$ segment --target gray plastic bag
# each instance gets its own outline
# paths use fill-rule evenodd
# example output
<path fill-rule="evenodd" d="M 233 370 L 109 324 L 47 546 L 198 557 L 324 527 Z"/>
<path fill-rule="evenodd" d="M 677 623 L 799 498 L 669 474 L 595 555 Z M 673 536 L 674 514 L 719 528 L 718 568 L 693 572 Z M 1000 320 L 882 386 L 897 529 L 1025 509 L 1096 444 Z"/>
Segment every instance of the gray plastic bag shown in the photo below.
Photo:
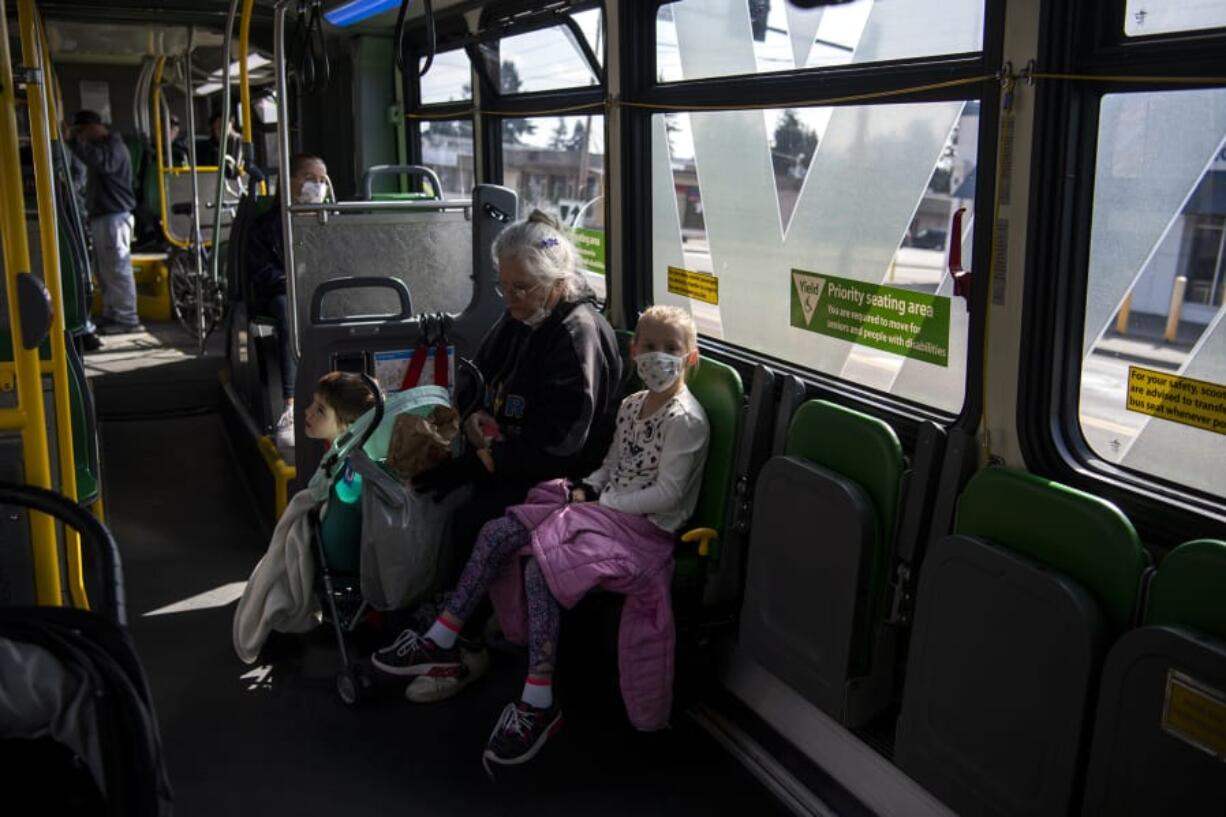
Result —
<path fill-rule="evenodd" d="M 467 490 L 455 490 L 441 502 L 436 502 L 432 496 L 420 494 L 406 487 L 369 458 L 365 451 L 358 449 L 350 453 L 350 465 L 363 478 L 360 572 L 362 596 L 374 608 L 380 610 L 401 609 L 412 605 L 434 592 L 444 542 L 449 539 L 451 518 L 454 510 L 467 498 Z"/>

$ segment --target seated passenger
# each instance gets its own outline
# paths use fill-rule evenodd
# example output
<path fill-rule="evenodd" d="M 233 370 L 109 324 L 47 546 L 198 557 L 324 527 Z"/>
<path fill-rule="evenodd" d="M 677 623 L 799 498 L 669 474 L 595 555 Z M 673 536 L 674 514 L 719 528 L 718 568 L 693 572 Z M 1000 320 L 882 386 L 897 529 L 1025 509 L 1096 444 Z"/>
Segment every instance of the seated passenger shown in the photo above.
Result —
<path fill-rule="evenodd" d="M 484 336 L 474 360 L 485 381 L 482 410 L 473 414 L 464 430 L 472 446 L 466 454 L 418 475 L 414 482 L 416 489 L 441 496 L 461 486 L 472 486 L 472 496 L 455 515 L 450 560 L 439 567 L 440 582 L 445 585 L 455 582 L 483 524 L 502 516 L 508 507 L 522 503 L 533 485 L 555 478 L 581 478 L 598 466 L 612 439 L 621 379 L 621 360 L 613 330 L 597 307 L 594 293 L 577 267 L 578 254 L 565 231 L 548 215 L 536 210 L 527 219 L 506 227 L 491 246 L 506 312 Z M 429 694 L 437 700 L 453 694 L 486 664 L 479 654 L 464 667 L 465 678 L 440 678 Z M 474 616 L 471 635 L 480 635 L 482 621 Z"/>
<path fill-rule="evenodd" d="M 266 553 L 254 569 L 236 609 L 232 633 L 235 650 L 242 661 L 250 663 L 256 660 L 270 632 L 304 633 L 314 627 L 319 606 L 312 589 L 315 557 L 311 549 L 307 514 L 316 504 L 308 489 L 295 495 L 278 521 Z M 360 376 L 332 371 L 318 381 L 313 402 L 304 413 L 306 437 L 330 444 L 374 404 L 374 396 Z M 320 525 L 330 566 L 343 569 L 358 561 L 360 538 L 360 504 L 355 491 L 342 495 L 346 476 L 344 472 L 333 482 L 324 519 L 336 513 L 339 524 Z"/>
<path fill-rule="evenodd" d="M 251 314 L 267 314 L 275 321 L 281 366 L 282 390 L 285 406 L 276 426 L 276 443 L 284 447 L 292 447 L 294 443 L 294 390 L 297 362 L 292 350 L 288 331 L 286 286 L 283 256 L 283 230 L 280 207 L 274 207 L 252 222 L 248 236 L 248 260 L 247 267 L 254 303 L 248 305 Z M 327 170 L 322 158 L 301 152 L 291 159 L 289 188 L 292 201 L 296 203 L 318 203 L 324 200 Z"/>
<path fill-rule="evenodd" d="M 599 586 L 628 595 L 621 622 L 622 691 L 633 724 L 644 729 L 664 727 L 671 704 L 673 629 L 669 596 L 675 531 L 694 513 L 710 434 L 705 412 L 685 386 L 685 372 L 697 362 L 696 330 L 689 314 L 678 307 L 654 306 L 641 316 L 630 354 L 647 389 L 625 398 L 618 411 L 615 438 L 601 466 L 579 482 L 552 481 L 534 487 L 524 503 L 484 526 L 458 584 L 438 618 L 423 636 L 409 629 L 371 659 L 380 671 L 405 676 L 454 676 L 464 669 L 456 637 L 484 594 L 491 590 L 506 634 L 522 634 L 524 612 L 529 650 L 528 675 L 520 700 L 506 706 L 484 752 L 485 763 L 516 764 L 530 759 L 562 724 L 552 688 L 559 630 L 559 606 L 572 607 L 589 589 Z"/>

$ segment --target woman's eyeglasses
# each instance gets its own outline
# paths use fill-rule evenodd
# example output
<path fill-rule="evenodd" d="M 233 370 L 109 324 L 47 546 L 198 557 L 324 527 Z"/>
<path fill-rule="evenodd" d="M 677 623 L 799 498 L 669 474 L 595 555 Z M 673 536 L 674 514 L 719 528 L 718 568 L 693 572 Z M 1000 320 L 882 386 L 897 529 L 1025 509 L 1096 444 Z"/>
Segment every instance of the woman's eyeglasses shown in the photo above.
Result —
<path fill-rule="evenodd" d="M 520 300 L 541 286 L 541 281 L 531 285 L 517 284 L 504 285 L 500 283 L 495 285 L 494 288 L 498 295 L 505 300 Z"/>

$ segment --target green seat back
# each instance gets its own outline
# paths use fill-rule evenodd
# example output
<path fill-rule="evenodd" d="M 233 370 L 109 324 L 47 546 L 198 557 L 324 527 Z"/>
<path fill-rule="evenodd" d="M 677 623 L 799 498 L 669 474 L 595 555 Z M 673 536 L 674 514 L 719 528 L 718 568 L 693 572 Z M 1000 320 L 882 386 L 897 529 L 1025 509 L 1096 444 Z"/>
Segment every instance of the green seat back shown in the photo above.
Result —
<path fill-rule="evenodd" d="M 692 520 L 692 527 L 710 527 L 722 533 L 727 516 L 728 500 L 732 487 L 739 427 L 744 403 L 744 390 L 740 376 L 732 367 L 709 358 L 702 358 L 689 375 L 688 388 L 706 412 L 710 433 L 706 462 L 698 502 Z M 711 557 L 718 558 L 719 540 L 712 544 Z"/>
<path fill-rule="evenodd" d="M 1159 565 L 1150 589 L 1150 596 L 1145 617 L 1145 624 L 1186 627 L 1226 640 L 1226 541 L 1203 539 L 1184 543 L 1169 553 Z"/>
<path fill-rule="evenodd" d="M 61 268 L 61 283 L 65 325 L 70 334 L 74 334 L 84 329 L 86 316 L 82 308 L 85 300 L 82 293 L 83 283 L 82 271 L 78 269 L 78 262 L 77 248 L 74 248 L 72 234 L 62 216 L 57 221 L 57 230 Z"/>
<path fill-rule="evenodd" d="M 998 466 L 980 470 L 968 483 L 959 500 L 955 533 L 986 539 L 1020 553 L 1053 568 L 1081 584 L 1094 597 L 1117 634 L 1130 626 L 1133 618 L 1146 557 L 1133 525 L 1116 506 L 1098 497 L 1021 471 Z"/>
<path fill-rule="evenodd" d="M 807 460 L 832 471 L 858 484 L 871 501 L 877 522 L 877 538 L 871 556 L 862 605 L 855 618 L 868 626 L 857 635 L 852 655 L 853 668 L 864 671 L 871 655 L 875 611 L 880 610 L 888 580 L 888 546 L 892 543 L 902 481 L 906 466 L 902 446 L 893 429 L 883 421 L 863 413 L 822 400 L 811 400 L 802 404 L 791 419 L 784 454 Z"/>

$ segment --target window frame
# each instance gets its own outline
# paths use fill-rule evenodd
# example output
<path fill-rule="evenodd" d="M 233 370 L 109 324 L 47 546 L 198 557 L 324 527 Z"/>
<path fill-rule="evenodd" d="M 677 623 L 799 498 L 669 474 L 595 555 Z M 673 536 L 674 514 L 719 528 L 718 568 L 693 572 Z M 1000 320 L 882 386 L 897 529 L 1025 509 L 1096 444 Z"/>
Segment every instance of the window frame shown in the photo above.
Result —
<path fill-rule="evenodd" d="M 620 111 L 624 130 L 621 155 L 625 196 L 622 224 L 627 235 L 621 245 L 624 252 L 623 314 L 636 315 L 649 305 L 653 289 L 651 207 L 632 204 L 651 201 L 651 117 L 658 113 L 683 112 L 688 105 L 711 105 L 735 108 L 792 107 L 797 100 L 838 98 L 998 73 L 1003 59 L 1004 11 L 1001 4 L 985 1 L 983 51 L 856 65 L 810 68 L 662 83 L 657 80 L 656 22 L 660 8 L 670 0 L 654 0 L 632 9 L 623 7 L 621 22 L 631 50 L 642 59 L 622 61 L 622 85 L 625 98 L 652 106 L 652 110 L 630 107 Z M 983 343 L 990 281 L 985 272 L 973 278 L 967 351 L 967 374 L 963 404 L 956 416 L 901 396 L 891 395 L 791 361 L 779 360 L 727 341 L 701 336 L 699 348 L 737 366 L 747 377 L 756 363 L 766 363 L 775 371 L 794 375 L 804 383 L 810 396 L 838 399 L 892 422 L 906 442 L 912 438 L 920 422 L 929 421 L 974 432 L 982 411 Z M 998 110 L 1001 96 L 998 82 L 916 92 L 889 98 L 851 103 L 859 105 L 979 99 L 983 110 Z M 996 168 L 998 128 L 997 117 L 980 116 L 978 167 L 988 169 Z M 976 229 L 970 260 L 972 270 L 988 270 L 992 229 Z M 995 192 L 995 172 L 976 176 L 976 213 L 992 213 Z"/>
<path fill-rule="evenodd" d="M 1163 550 L 1194 537 L 1226 536 L 1226 499 L 1102 459 L 1091 449 L 1082 432 L 1079 411 L 1095 172 L 1102 98 L 1112 94 L 1222 87 L 1226 84 L 1142 81 L 1143 77 L 1203 77 L 1221 73 L 1220 55 L 1226 47 L 1226 29 L 1138 38 L 1125 38 L 1122 27 L 1123 0 L 1098 0 L 1082 3 L 1065 0 L 1046 0 L 1040 23 L 1039 71 L 1139 78 L 1135 81 L 1099 82 L 1046 82 L 1037 88 L 1032 191 L 1029 218 L 1033 233 L 1026 262 L 1021 347 L 1029 352 L 1020 362 L 1017 416 L 1020 448 L 1031 469 L 1110 500 L 1123 509 L 1147 543 Z M 1118 37 L 1109 35 L 1117 22 Z"/>

